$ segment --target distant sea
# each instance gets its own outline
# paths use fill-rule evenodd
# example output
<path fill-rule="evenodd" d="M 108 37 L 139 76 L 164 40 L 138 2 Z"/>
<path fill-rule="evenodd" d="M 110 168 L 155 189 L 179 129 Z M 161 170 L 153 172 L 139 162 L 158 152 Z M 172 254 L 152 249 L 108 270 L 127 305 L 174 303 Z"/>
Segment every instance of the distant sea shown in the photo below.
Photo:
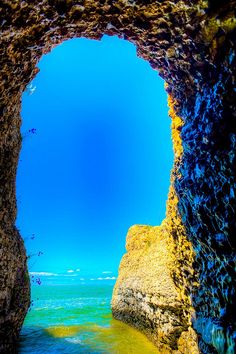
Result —
<path fill-rule="evenodd" d="M 157 353 L 156 348 L 139 332 L 123 323 L 112 318 L 110 304 L 115 280 L 105 280 L 83 283 L 74 281 L 69 283 L 59 277 L 52 279 L 43 277 L 41 285 L 32 284 L 32 297 L 33 303 L 26 317 L 20 338 L 19 354 L 34 353 L 74 353 L 99 354 L 103 353 L 120 354 L 152 354 Z"/>

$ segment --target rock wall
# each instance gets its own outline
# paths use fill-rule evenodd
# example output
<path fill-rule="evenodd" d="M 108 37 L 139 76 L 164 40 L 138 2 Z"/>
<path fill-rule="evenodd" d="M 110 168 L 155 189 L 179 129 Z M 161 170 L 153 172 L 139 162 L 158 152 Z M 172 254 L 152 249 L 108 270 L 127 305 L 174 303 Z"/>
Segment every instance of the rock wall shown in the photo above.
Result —
<path fill-rule="evenodd" d="M 124 255 L 119 268 L 119 277 L 113 292 L 112 307 L 114 317 L 134 326 L 143 331 L 156 345 L 160 353 L 187 353 L 198 354 L 197 337 L 192 328 L 190 315 L 193 311 L 187 298 L 181 293 L 180 288 L 175 282 L 172 271 L 175 264 L 175 260 L 173 250 L 171 249 L 174 245 L 169 243 L 169 231 L 165 221 L 162 225 L 156 227 L 137 225 L 131 227 L 127 235 L 127 253 Z"/>
<path fill-rule="evenodd" d="M 192 352 L 196 345 L 195 334 L 191 326 L 191 317 L 194 312 L 193 327 L 198 335 L 198 350 L 204 353 L 234 353 L 236 334 L 234 308 L 236 297 L 235 290 L 235 156 L 236 132 L 234 126 L 236 94 L 235 89 L 235 4 L 235 0 L 135 0 L 48 0 L 20 1 L 2 0 L 0 4 L 0 133 L 0 324 L 0 352 L 14 352 L 20 328 L 29 305 L 30 294 L 24 246 L 15 225 L 16 213 L 15 180 L 19 153 L 21 145 L 20 127 L 21 94 L 37 72 L 36 65 L 41 56 L 63 40 L 81 36 L 99 40 L 104 34 L 117 35 L 136 44 L 138 55 L 149 61 L 150 65 L 165 79 L 170 100 L 171 112 L 173 119 L 173 142 L 176 156 L 167 208 L 167 217 L 159 228 L 135 227 L 130 230 L 128 238 L 128 252 L 121 264 L 120 276 L 114 292 L 113 303 L 114 315 L 140 328 L 164 351 Z M 162 269 L 166 261 L 165 280 L 157 271 Z M 133 279 L 128 267 L 130 261 L 137 280 Z M 166 297 L 166 282 L 171 294 Z M 151 265 L 147 273 L 145 259 Z M 124 306 L 126 298 L 130 306 Z M 166 248 L 166 256 L 161 250 Z M 191 338 L 191 349 L 188 347 Z"/>

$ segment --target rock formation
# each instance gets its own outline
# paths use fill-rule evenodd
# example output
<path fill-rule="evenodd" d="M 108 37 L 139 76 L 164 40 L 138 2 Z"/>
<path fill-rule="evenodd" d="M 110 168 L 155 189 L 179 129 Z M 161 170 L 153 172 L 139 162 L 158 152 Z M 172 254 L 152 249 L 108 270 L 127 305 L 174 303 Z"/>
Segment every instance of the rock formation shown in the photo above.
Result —
<path fill-rule="evenodd" d="M 235 89 L 235 35 L 236 31 L 235 10 L 236 0 L 96 0 L 38 0 L 32 1 L 2 0 L 0 4 L 0 23 L 1 29 L 0 44 L 0 132 L 0 321 L 0 352 L 14 353 L 19 332 L 30 302 L 30 294 L 24 246 L 15 225 L 16 213 L 15 178 L 21 144 L 20 125 L 21 96 L 27 85 L 37 73 L 36 65 L 41 56 L 66 39 L 77 37 L 85 37 L 99 40 L 105 34 L 118 36 L 136 44 L 138 55 L 147 60 L 153 68 L 165 79 L 170 100 L 170 111 L 173 121 L 173 141 L 175 153 L 175 161 L 167 207 L 167 216 L 160 227 L 136 226 L 130 229 L 127 241 L 127 253 L 121 263 L 120 274 L 113 296 L 113 311 L 115 316 L 137 327 L 148 335 L 163 352 L 184 353 L 222 353 L 231 354 L 235 352 L 236 325 L 235 312 L 236 295 L 235 264 L 236 231 L 235 214 L 235 170 L 236 132 L 234 126 L 236 94 Z"/>
<path fill-rule="evenodd" d="M 192 247 L 186 236 L 186 231 L 178 214 L 177 206 L 178 200 L 173 186 L 174 178 L 174 172 L 177 174 L 183 151 L 180 135 L 180 129 L 184 123 L 173 111 L 173 100 L 169 99 L 170 113 L 172 120 L 172 136 L 175 159 L 175 167 L 172 173 L 172 183 L 170 187 L 167 205 L 167 213 L 166 218 L 161 225 L 156 227 L 136 225 L 130 228 L 127 236 L 126 245 L 127 252 L 122 259 L 119 270 L 119 276 L 113 293 L 112 308 L 114 316 L 142 330 L 156 345 L 161 353 L 184 353 L 199 354 L 197 336 L 192 327 L 192 318 L 195 314 L 190 297 L 190 286 L 198 285 L 196 275 L 193 268 L 194 254 Z"/>

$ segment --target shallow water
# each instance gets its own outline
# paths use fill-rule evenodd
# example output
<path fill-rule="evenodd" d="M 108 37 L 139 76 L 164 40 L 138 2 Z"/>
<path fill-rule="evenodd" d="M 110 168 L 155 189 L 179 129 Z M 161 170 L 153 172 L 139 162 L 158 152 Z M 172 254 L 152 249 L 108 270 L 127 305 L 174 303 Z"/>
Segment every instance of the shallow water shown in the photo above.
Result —
<path fill-rule="evenodd" d="M 86 284 L 45 284 L 38 286 L 32 286 L 32 297 L 34 301 L 31 309 L 27 316 L 21 333 L 19 353 L 80 353 L 135 354 L 152 354 L 157 353 L 156 348 L 141 333 L 121 322 L 113 319 L 111 313 L 110 304 L 114 282 L 97 282 L 92 285 Z"/>

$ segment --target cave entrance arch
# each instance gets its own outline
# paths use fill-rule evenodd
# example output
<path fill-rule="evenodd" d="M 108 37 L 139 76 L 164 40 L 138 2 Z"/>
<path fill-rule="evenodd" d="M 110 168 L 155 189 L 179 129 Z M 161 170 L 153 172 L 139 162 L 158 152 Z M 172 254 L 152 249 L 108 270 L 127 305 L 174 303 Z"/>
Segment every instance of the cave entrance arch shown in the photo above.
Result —
<path fill-rule="evenodd" d="M 117 35 L 134 43 L 140 56 L 149 61 L 152 67 L 165 79 L 170 97 L 171 114 L 173 118 L 173 129 L 175 160 L 167 210 L 167 217 L 161 229 L 169 241 L 169 250 L 175 260 L 169 270 L 181 303 L 180 322 L 186 324 L 184 331 L 175 332 L 173 350 L 182 345 L 188 353 L 193 351 L 188 344 L 192 329 L 191 320 L 192 309 L 189 297 L 190 293 L 196 312 L 194 327 L 199 335 L 199 346 L 204 353 L 215 352 L 231 354 L 235 352 L 235 320 L 234 316 L 235 292 L 235 257 L 233 252 L 235 245 L 235 214 L 230 203 L 225 203 L 224 191 L 235 187 L 234 176 L 235 131 L 231 130 L 235 106 L 234 74 L 235 70 L 235 1 L 217 2 L 212 5 L 212 1 L 179 2 L 167 1 L 145 1 L 119 0 L 114 2 L 109 0 L 68 2 L 59 0 L 28 2 L 21 1 L 15 2 L 5 0 L 1 5 L 1 84 L 0 88 L 1 100 L 0 112 L 1 116 L 1 242 L 2 249 L 0 286 L 1 326 L 1 349 L 7 351 L 14 347 L 29 303 L 29 286 L 26 268 L 26 257 L 23 243 L 15 225 L 16 214 L 15 181 L 17 164 L 21 145 L 20 126 L 21 122 L 20 115 L 21 96 L 27 85 L 37 73 L 36 65 L 41 56 L 63 40 L 81 36 L 99 40 L 104 34 Z M 198 271 L 200 286 L 196 286 L 192 264 L 193 257 L 192 244 L 195 250 L 195 266 Z M 163 327 L 157 336 L 163 344 L 170 344 L 166 337 L 166 331 Z M 234 192 L 230 192 L 228 199 L 234 203 Z M 211 277 L 215 273 L 220 274 L 222 286 L 219 286 L 219 277 Z M 209 254 L 211 258 L 211 268 L 208 267 Z"/>
<path fill-rule="evenodd" d="M 128 228 L 134 224 L 159 225 L 165 216 L 165 207 L 173 158 L 170 135 L 170 120 L 168 116 L 167 99 L 163 82 L 146 62 L 137 58 L 134 46 L 126 41 L 113 37 L 105 37 L 101 42 L 87 39 L 70 40 L 65 42 L 43 58 L 39 64 L 40 72 L 30 85 L 32 92 L 28 87 L 23 97 L 22 108 L 23 123 L 21 128 L 23 139 L 17 178 L 18 210 L 17 226 L 24 237 L 34 232 L 33 241 L 29 236 L 26 244 L 28 256 L 42 251 L 44 256 L 30 259 L 29 272 L 65 272 L 69 269 L 85 268 L 87 256 L 93 258 L 94 266 L 89 271 L 94 272 L 95 265 L 100 274 L 91 274 L 90 278 L 103 276 L 101 272 L 112 267 L 113 275 L 117 273 L 119 262 L 125 250 L 125 238 Z"/>

